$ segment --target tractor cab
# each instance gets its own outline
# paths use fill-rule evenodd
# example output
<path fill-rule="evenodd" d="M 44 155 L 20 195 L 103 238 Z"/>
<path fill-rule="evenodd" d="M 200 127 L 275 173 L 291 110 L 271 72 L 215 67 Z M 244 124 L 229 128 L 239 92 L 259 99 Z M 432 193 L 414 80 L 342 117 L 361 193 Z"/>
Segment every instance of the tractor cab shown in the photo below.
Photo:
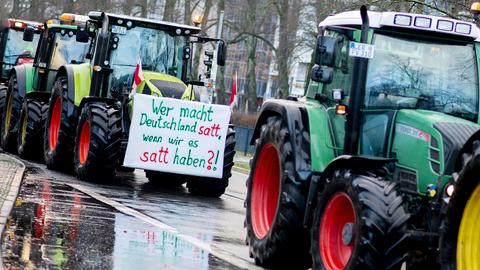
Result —
<path fill-rule="evenodd" d="M 64 13 L 56 19 L 49 19 L 45 24 L 45 30 L 41 36 L 35 59 L 33 63 L 35 70 L 32 70 L 33 74 L 33 80 L 32 91 L 50 91 L 59 68 L 66 64 L 77 64 L 85 62 L 90 43 L 89 39 L 77 41 L 76 37 L 78 25 L 84 25 L 88 18 L 86 16 Z"/>
<path fill-rule="evenodd" d="M 36 22 L 13 19 L 10 19 L 3 21 L 0 27 L 0 83 L 5 83 L 8 77 L 9 72 L 12 67 L 18 64 L 31 63 L 33 60 L 41 32 L 43 31 L 43 24 Z"/>
<path fill-rule="evenodd" d="M 320 24 L 322 35 L 318 38 L 317 65 L 313 72 L 313 80 L 319 81 L 310 85 L 307 95 L 308 99 L 317 99 L 326 105 L 332 128 L 332 135 L 337 154 L 352 154 L 396 159 L 396 175 L 409 180 L 409 185 L 403 185 L 408 191 L 426 194 L 433 186 L 446 183 L 453 172 L 455 160 L 460 150 L 469 137 L 478 130 L 479 86 L 478 66 L 480 59 L 478 55 L 480 31 L 474 24 L 441 17 L 390 12 L 368 12 L 368 35 L 365 43 L 360 41 L 362 22 L 359 12 L 347 12 L 329 17 Z M 365 68 L 355 68 L 355 61 L 365 61 Z"/>
<path fill-rule="evenodd" d="M 94 41 L 97 45 L 92 47 L 90 53 L 93 60 L 93 68 L 91 92 L 90 96 L 97 96 L 118 98 L 123 95 L 131 93 L 135 74 L 144 77 L 136 88 L 136 92 L 150 95 L 195 100 L 195 94 L 187 84 L 197 84 L 202 83 L 192 81 L 189 74 L 191 70 L 192 43 L 196 42 L 221 41 L 213 39 L 194 36 L 200 33 L 199 27 L 152 20 L 121 15 L 92 12 L 89 14 L 90 20 L 87 26 L 101 27 Z"/>

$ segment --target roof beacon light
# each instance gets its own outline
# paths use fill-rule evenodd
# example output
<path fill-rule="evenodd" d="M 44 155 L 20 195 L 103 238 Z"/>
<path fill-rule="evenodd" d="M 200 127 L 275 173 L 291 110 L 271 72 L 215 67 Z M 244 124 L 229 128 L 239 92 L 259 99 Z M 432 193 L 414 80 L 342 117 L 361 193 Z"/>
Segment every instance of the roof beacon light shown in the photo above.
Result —
<path fill-rule="evenodd" d="M 14 26 L 15 24 L 15 27 L 20 28 L 24 28 L 24 26 L 22 22 L 15 22 Z"/>
<path fill-rule="evenodd" d="M 59 16 L 59 20 L 63 21 L 64 22 L 68 22 L 73 23 L 75 20 L 75 15 L 70 13 L 64 13 Z"/>
<path fill-rule="evenodd" d="M 474 15 L 477 16 L 480 14 L 480 2 L 474 2 L 471 6 L 470 12 Z"/>
<path fill-rule="evenodd" d="M 202 22 L 203 18 L 201 15 L 195 15 L 193 18 L 193 23 L 195 26 L 199 26 Z"/>

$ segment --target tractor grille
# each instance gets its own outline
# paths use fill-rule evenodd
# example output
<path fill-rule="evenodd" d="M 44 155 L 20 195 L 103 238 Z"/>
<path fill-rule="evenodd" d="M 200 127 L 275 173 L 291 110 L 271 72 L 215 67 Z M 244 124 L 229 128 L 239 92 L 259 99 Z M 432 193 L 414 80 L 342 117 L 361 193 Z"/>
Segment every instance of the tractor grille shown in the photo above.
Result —
<path fill-rule="evenodd" d="M 455 162 L 460 151 L 463 146 L 466 142 L 479 128 L 475 126 L 460 123 L 444 122 L 434 123 L 433 127 L 441 133 L 443 141 L 444 154 L 445 170 L 444 174 L 449 175 L 453 173 Z"/>
<path fill-rule="evenodd" d="M 397 181 L 400 185 L 400 190 L 405 193 L 411 193 L 416 194 L 417 192 L 417 177 L 416 172 L 411 170 L 396 167 L 394 178 L 398 180 Z"/>

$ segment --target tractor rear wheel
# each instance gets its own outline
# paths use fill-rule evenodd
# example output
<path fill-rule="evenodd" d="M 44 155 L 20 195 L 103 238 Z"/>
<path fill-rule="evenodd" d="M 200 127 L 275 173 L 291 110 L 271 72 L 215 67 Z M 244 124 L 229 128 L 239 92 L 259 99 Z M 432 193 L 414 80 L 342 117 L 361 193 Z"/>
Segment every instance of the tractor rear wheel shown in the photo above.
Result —
<path fill-rule="evenodd" d="M 290 136 L 286 123 L 281 117 L 273 116 L 262 126 L 260 136 L 256 143 L 255 153 L 251 163 L 252 168 L 247 182 L 246 213 L 245 225 L 247 230 L 247 244 L 249 245 L 250 253 L 258 265 L 269 268 L 294 269 L 304 269 L 310 267 L 311 263 L 309 253 L 309 241 L 308 232 L 303 226 L 303 220 L 307 189 L 294 181 L 294 163 L 292 147 L 290 141 Z M 299 155 L 300 162 L 309 163 L 308 155 Z"/>
<path fill-rule="evenodd" d="M 160 186 L 169 187 L 178 187 L 186 183 L 187 179 L 185 175 L 181 175 L 172 173 L 168 173 L 155 171 L 145 170 L 145 174 L 149 181 Z"/>
<path fill-rule="evenodd" d="M 209 197 L 217 198 L 224 194 L 227 187 L 229 183 L 229 178 L 232 176 L 231 171 L 234 164 L 233 160 L 235 153 L 235 146 L 236 142 L 235 137 L 235 133 L 234 129 L 232 125 L 230 125 L 227 132 L 226 142 L 225 143 L 224 156 L 223 171 L 222 178 L 218 179 L 216 178 L 202 177 L 198 177 L 188 176 L 187 186 L 188 190 L 191 194 Z"/>
<path fill-rule="evenodd" d="M 44 101 L 30 98 L 26 98 L 23 104 L 20 116 L 20 123 L 17 141 L 17 150 L 20 157 L 28 159 L 32 159 L 43 158 L 43 137 L 45 129 L 45 124 L 48 108 L 48 103 Z"/>
<path fill-rule="evenodd" d="M 18 88 L 17 76 L 14 73 L 9 80 L 6 95 L 6 103 L 3 112 L 2 116 L 1 135 L 1 144 L 3 149 L 10 152 L 14 152 L 16 149 L 16 142 L 18 129 L 18 125 L 20 113 L 22 106 L 22 98 L 19 93 Z"/>
<path fill-rule="evenodd" d="M 74 160 L 74 166 L 77 177 L 83 180 L 109 180 L 115 176 L 115 170 L 118 164 L 120 157 L 120 146 L 122 135 L 121 116 L 121 112 L 113 106 L 98 102 L 99 103 L 90 103 L 85 105 L 82 110 L 78 124 L 75 143 Z"/>
<path fill-rule="evenodd" d="M 43 146 L 44 150 L 45 163 L 49 169 L 71 169 L 71 162 L 73 158 L 73 148 L 76 122 L 69 118 L 69 111 L 73 111 L 74 103 L 67 97 L 68 91 L 67 78 L 64 76 L 60 76 L 54 84 L 52 94 L 50 99 L 45 128 L 45 133 Z"/>
<path fill-rule="evenodd" d="M 379 177 L 352 174 L 349 170 L 334 172 L 333 176 L 318 195 L 318 202 L 315 212 L 312 228 L 311 251 L 314 265 L 312 269 L 328 269 L 332 270 L 351 269 L 400 269 L 401 264 L 407 256 L 404 237 L 406 231 L 407 221 L 409 216 L 403 208 L 401 195 L 397 193 L 395 183 L 385 181 Z"/>
<path fill-rule="evenodd" d="M 3 86 L 0 86 L 0 126 L 3 125 L 3 115 L 6 99 L 6 95 L 7 87 Z M 1 131 L 1 126 L 0 129 Z"/>
<path fill-rule="evenodd" d="M 478 231 L 480 220 L 480 141 L 473 141 L 471 152 L 464 153 L 462 156 L 462 168 L 460 172 L 453 177 L 457 180 L 454 186 L 454 192 L 448 203 L 445 219 L 441 227 L 440 242 L 440 260 L 442 269 L 451 270 L 457 269 L 460 270 L 480 270 L 480 235 Z"/>

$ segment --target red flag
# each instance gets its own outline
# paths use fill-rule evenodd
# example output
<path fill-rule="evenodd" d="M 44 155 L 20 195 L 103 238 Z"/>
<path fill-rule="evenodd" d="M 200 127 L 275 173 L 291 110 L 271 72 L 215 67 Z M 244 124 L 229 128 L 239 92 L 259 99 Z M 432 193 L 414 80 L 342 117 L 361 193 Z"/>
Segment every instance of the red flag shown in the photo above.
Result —
<path fill-rule="evenodd" d="M 230 107 L 233 107 L 235 105 L 237 98 L 236 96 L 237 92 L 237 74 L 235 71 L 235 75 L 234 73 L 233 78 L 231 90 L 230 103 L 229 102 Z"/>
<path fill-rule="evenodd" d="M 131 95 L 135 94 L 137 87 L 145 80 L 144 77 L 144 76 L 140 59 L 138 64 L 137 62 L 136 68 L 134 74 L 132 89 Z"/>

